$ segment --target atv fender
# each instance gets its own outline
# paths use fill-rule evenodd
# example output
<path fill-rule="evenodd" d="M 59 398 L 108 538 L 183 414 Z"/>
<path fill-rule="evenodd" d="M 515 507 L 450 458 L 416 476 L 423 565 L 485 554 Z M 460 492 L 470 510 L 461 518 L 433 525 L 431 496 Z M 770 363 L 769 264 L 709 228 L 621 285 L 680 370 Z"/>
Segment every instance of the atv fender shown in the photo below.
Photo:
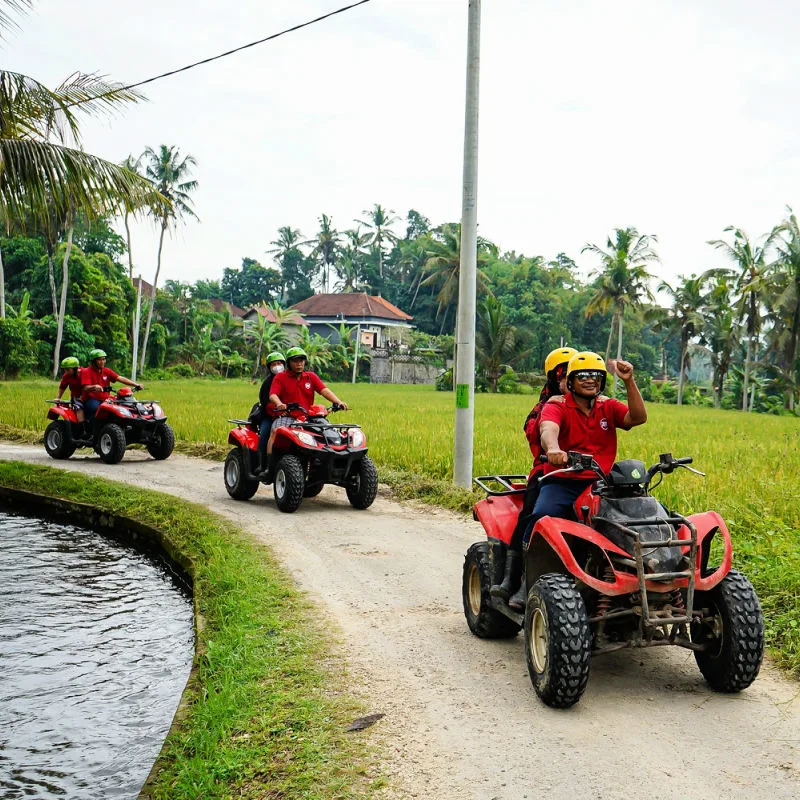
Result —
<path fill-rule="evenodd" d="M 249 428 L 242 427 L 238 427 L 231 430 L 228 437 L 228 443 L 232 445 L 255 451 L 258 449 L 259 434 Z"/>
<path fill-rule="evenodd" d="M 698 546 L 698 567 L 699 573 L 695 585 L 696 590 L 708 590 L 719 584 L 726 575 L 730 572 L 732 564 L 732 544 L 730 534 L 722 517 L 716 511 L 707 511 L 687 517 L 695 526 L 697 532 Z M 718 532 L 722 534 L 724 550 L 721 564 L 709 574 L 705 574 L 707 570 L 711 541 Z"/>
<path fill-rule="evenodd" d="M 47 418 L 54 421 L 59 419 L 63 419 L 68 422 L 73 423 L 77 423 L 77 418 L 74 410 L 70 407 L 51 407 L 48 411 Z"/>
<path fill-rule="evenodd" d="M 495 495 L 489 496 L 475 503 L 473 517 L 482 524 L 488 537 L 502 541 L 507 545 L 510 544 L 512 535 L 517 523 L 522 506 L 522 494 L 514 495 Z"/>

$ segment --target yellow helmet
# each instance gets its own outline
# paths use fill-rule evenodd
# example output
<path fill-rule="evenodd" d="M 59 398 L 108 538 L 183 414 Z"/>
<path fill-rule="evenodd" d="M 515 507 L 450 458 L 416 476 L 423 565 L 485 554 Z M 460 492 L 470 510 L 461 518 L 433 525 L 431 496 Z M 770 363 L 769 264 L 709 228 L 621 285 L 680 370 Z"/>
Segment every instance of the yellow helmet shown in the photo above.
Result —
<path fill-rule="evenodd" d="M 606 384 L 606 367 L 602 358 L 596 353 L 589 351 L 575 353 L 569 361 L 567 369 L 567 383 L 568 389 L 572 390 L 572 383 L 571 376 L 575 373 L 581 371 L 602 371 L 603 375 L 600 381 L 600 392 L 602 392 Z"/>
<path fill-rule="evenodd" d="M 544 368 L 545 374 L 548 375 L 554 369 L 561 364 L 565 364 L 569 362 L 571 358 L 579 352 L 573 347 L 564 347 L 551 351 L 545 359 Z"/>

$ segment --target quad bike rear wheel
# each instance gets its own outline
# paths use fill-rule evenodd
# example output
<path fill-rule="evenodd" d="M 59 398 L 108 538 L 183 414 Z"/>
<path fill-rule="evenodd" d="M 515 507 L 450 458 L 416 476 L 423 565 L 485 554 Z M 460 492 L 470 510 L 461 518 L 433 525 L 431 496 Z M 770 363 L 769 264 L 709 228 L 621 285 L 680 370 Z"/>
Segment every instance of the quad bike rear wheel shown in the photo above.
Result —
<path fill-rule="evenodd" d="M 69 459 L 75 450 L 75 445 L 71 443 L 66 427 L 70 423 L 64 420 L 58 420 L 50 423 L 46 429 L 44 436 L 44 446 L 49 456 L 54 459 Z"/>
<path fill-rule="evenodd" d="M 115 464 L 121 461 L 125 454 L 126 446 L 126 441 L 125 434 L 121 427 L 114 423 L 107 423 L 100 431 L 97 442 L 96 449 L 103 461 L 108 464 Z"/>
<path fill-rule="evenodd" d="M 146 447 L 149 454 L 156 460 L 164 460 L 168 458 L 173 451 L 175 442 L 174 432 L 169 424 L 163 422 L 156 430 L 151 440 L 147 443 Z"/>
<path fill-rule="evenodd" d="M 491 598 L 489 590 L 492 583 L 491 566 L 489 555 L 489 542 L 484 541 L 473 544 L 467 551 L 463 568 L 462 587 L 462 597 L 465 616 L 471 632 L 480 638 L 509 638 L 517 635 L 521 626 L 491 607 Z"/>
<path fill-rule="evenodd" d="M 303 462 L 295 455 L 284 455 L 277 463 L 273 488 L 274 497 L 279 510 L 288 513 L 294 512 L 301 504 L 305 487 L 305 472 Z"/>
<path fill-rule="evenodd" d="M 546 705 L 556 708 L 568 708 L 578 702 L 584 691 L 589 677 L 591 649 L 591 636 L 585 604 L 571 577 L 558 573 L 548 573 L 539 578 L 529 592 L 525 614 L 525 650 L 529 674 L 535 691 Z"/>
<path fill-rule="evenodd" d="M 719 584 L 710 590 L 697 592 L 695 596 L 695 609 L 707 609 L 710 613 L 691 625 L 691 637 L 693 642 L 706 645 L 707 649 L 694 653 L 699 669 L 711 687 L 719 692 L 734 693 L 745 689 L 755 680 L 762 662 L 764 646 L 764 623 L 760 603 L 753 587 L 745 576 L 732 569 Z"/>
<path fill-rule="evenodd" d="M 378 476 L 377 469 L 371 458 L 364 456 L 359 463 L 355 472 L 353 483 L 346 487 L 346 493 L 349 501 L 354 508 L 363 510 L 372 505 L 376 496 L 378 484 Z"/>
<path fill-rule="evenodd" d="M 223 475 L 226 490 L 233 499 L 242 500 L 248 500 L 258 491 L 259 481 L 249 477 L 246 467 L 246 455 L 242 448 L 236 447 L 228 453 L 224 464 Z"/>

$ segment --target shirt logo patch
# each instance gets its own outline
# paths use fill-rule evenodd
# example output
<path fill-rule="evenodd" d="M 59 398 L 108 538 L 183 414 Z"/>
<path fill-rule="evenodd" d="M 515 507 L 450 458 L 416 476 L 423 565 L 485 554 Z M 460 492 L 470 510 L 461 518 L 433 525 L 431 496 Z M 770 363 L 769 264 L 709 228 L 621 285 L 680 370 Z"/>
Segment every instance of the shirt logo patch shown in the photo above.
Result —
<path fill-rule="evenodd" d="M 606 418 L 602 418 L 600 421 L 600 425 L 601 429 L 606 430 L 608 430 L 609 427 L 608 422 Z"/>
<path fill-rule="evenodd" d="M 306 382 L 305 385 L 305 389 L 310 389 L 311 387 L 309 382 Z"/>

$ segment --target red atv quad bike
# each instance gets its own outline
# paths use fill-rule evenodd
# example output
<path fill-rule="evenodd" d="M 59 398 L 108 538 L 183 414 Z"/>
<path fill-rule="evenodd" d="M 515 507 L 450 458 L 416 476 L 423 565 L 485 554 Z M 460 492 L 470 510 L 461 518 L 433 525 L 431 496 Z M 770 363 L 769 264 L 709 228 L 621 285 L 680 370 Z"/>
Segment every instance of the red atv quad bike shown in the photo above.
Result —
<path fill-rule="evenodd" d="M 359 425 L 329 423 L 327 413 L 342 410 L 341 406 L 335 404 L 328 408 L 314 404 L 307 410 L 298 404 L 289 403 L 286 411 L 297 419 L 289 426 L 278 429 L 273 443 L 274 477 L 257 475 L 259 428 L 251 420 L 229 419 L 238 426 L 229 433 L 229 444 L 235 445 L 226 458 L 224 469 L 225 487 L 231 497 L 238 500 L 249 500 L 256 492 L 260 483 L 272 483 L 276 504 L 280 510 L 289 513 L 296 511 L 304 498 L 318 495 L 326 483 L 344 487 L 350 504 L 357 509 L 367 509 L 373 502 L 377 492 L 378 480 L 377 469 L 367 454 L 366 437 Z"/>
<path fill-rule="evenodd" d="M 52 404 L 46 417 L 53 421 L 47 426 L 44 436 L 44 445 L 47 452 L 53 459 L 68 459 L 79 448 L 92 447 L 105 463 L 115 464 L 123 459 L 127 445 L 144 444 L 150 455 L 157 460 L 164 460 L 170 456 L 174 448 L 174 434 L 158 401 L 136 401 L 131 388 L 123 387 L 99 406 L 92 422 L 78 423 L 74 407 L 69 401 L 55 400 L 46 401 Z"/>
<path fill-rule="evenodd" d="M 591 470 L 599 477 L 574 503 L 575 520 L 545 517 L 537 521 L 523 556 L 528 597 L 524 615 L 510 608 L 502 598 L 490 596 L 490 586 L 502 582 L 506 553 L 522 504 L 527 476 L 509 475 L 482 476 L 474 480 L 488 495 L 474 505 L 474 516 L 483 526 L 489 539 L 472 545 L 465 556 L 462 593 L 465 614 L 472 633 L 485 638 L 512 637 L 523 627 L 528 671 L 537 695 L 550 707 L 567 708 L 579 701 L 589 678 L 590 657 L 627 647 L 678 646 L 692 650 L 701 673 L 714 690 L 735 693 L 749 686 L 759 673 L 764 647 L 764 625 L 760 602 L 749 580 L 731 568 L 732 553 L 731 538 L 723 519 L 714 510 L 685 516 L 667 511 L 650 493 L 651 481 L 682 467 L 703 475 L 688 466 L 692 458 L 675 459 L 667 452 L 648 470 L 640 460 L 619 460 L 606 476 L 592 456 L 570 451 L 567 467 L 549 475 Z M 716 538 L 714 553 L 721 553 L 720 564 L 710 565 L 712 542 Z"/>

